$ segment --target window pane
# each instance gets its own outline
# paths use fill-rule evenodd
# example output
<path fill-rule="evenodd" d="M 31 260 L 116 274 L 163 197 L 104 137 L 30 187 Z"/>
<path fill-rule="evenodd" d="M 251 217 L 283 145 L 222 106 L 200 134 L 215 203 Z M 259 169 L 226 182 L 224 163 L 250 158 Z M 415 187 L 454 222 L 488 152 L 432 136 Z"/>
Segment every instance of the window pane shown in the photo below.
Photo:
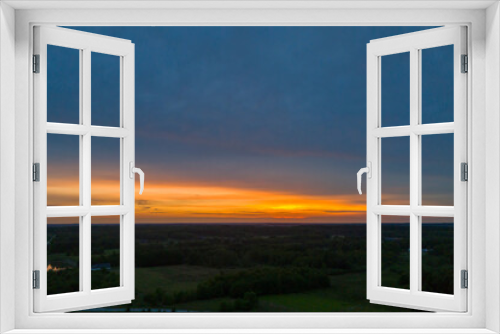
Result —
<path fill-rule="evenodd" d="M 91 119 L 92 125 L 120 127 L 120 57 L 94 52 L 92 52 L 91 61 L 91 76 L 92 86 L 91 90 L 92 102 L 91 101 L 92 112 Z"/>
<path fill-rule="evenodd" d="M 381 57 L 381 106 L 382 110 L 381 115 L 382 127 L 392 126 L 409 125 L 410 121 L 410 80 L 409 76 L 410 66 L 410 52 L 384 56 Z"/>
<path fill-rule="evenodd" d="M 421 75 L 422 95 L 422 123 L 454 122 L 454 72 L 453 45 L 450 45 L 421 50 L 421 61 L 422 71 Z"/>
<path fill-rule="evenodd" d="M 385 287 L 390 287 L 404 289 L 409 289 L 410 281 L 410 230 L 409 217 L 405 216 L 381 216 L 382 258 L 382 266 L 381 270 L 382 276 L 382 280 L 381 285 Z"/>
<path fill-rule="evenodd" d="M 410 146 L 409 137 L 392 137 L 390 138 L 381 138 L 381 179 L 382 205 L 409 205 L 409 190 L 410 176 L 409 178 L 410 168 L 409 156 Z"/>
<path fill-rule="evenodd" d="M 91 216 L 92 225 L 91 230 L 91 248 L 92 256 L 91 279 L 91 285 L 92 289 L 98 289 L 116 287 L 120 287 L 120 216 Z"/>
<path fill-rule="evenodd" d="M 80 106 L 79 98 L 80 90 L 79 86 L 80 76 L 80 50 L 50 45 L 47 45 L 47 122 L 53 122 L 79 124 Z"/>
<path fill-rule="evenodd" d="M 80 236 L 79 227 L 80 217 L 59 217 L 57 218 L 47 218 L 47 294 L 49 295 L 80 291 L 79 270 L 79 242 Z"/>
<path fill-rule="evenodd" d="M 92 195 L 92 205 L 120 205 L 120 138 L 92 137 L 92 183 L 91 187 Z"/>
<path fill-rule="evenodd" d="M 422 205 L 433 205 L 454 206 L 454 200 L 454 134 L 441 134 L 437 135 L 428 135 L 422 136 Z"/>
<path fill-rule="evenodd" d="M 454 270 L 454 222 L 453 218 L 441 217 L 422 217 L 422 291 L 450 294 L 453 294 Z"/>
<path fill-rule="evenodd" d="M 47 134 L 47 206 L 76 206 L 80 205 L 79 194 L 80 194 L 79 185 L 79 136 L 54 134 Z"/>

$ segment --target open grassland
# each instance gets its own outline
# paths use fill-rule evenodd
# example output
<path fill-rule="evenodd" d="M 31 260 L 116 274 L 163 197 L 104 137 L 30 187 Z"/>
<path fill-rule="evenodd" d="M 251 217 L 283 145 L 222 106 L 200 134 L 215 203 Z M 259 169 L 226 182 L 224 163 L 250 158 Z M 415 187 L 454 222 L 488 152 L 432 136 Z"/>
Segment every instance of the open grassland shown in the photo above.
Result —
<path fill-rule="evenodd" d="M 366 300 L 365 279 L 365 273 L 350 273 L 330 276 L 331 287 L 299 293 L 260 296 L 257 307 L 251 311 L 258 312 L 402 312 L 411 310 L 373 304 Z M 141 284 L 137 286 L 138 293 L 153 293 L 156 287 L 163 283 L 172 293 L 190 290 L 195 291 L 198 284 L 219 274 L 221 270 L 197 266 L 183 266 L 171 266 L 148 268 L 140 268 L 136 273 L 137 282 Z M 172 304 L 165 307 L 173 311 L 212 312 L 219 312 L 222 303 L 231 303 L 233 299 L 226 297 Z M 239 269 L 225 269 L 224 273 L 237 272 Z"/>
<path fill-rule="evenodd" d="M 399 312 L 412 311 L 406 309 L 384 306 L 370 303 L 366 298 L 365 281 L 366 277 L 364 273 L 351 273 L 331 277 L 331 287 L 302 293 L 297 293 L 282 295 L 267 295 L 260 298 L 259 309 L 263 311 L 272 312 Z"/>
<path fill-rule="evenodd" d="M 172 266 L 165 266 L 141 268 L 136 268 L 136 291 L 139 293 L 154 293 L 158 287 L 162 287 L 166 290 L 173 293 L 185 291 L 196 290 L 198 284 L 203 281 L 207 280 L 221 273 L 232 272 L 238 271 L 238 269 L 219 269 L 206 267 L 185 265 L 174 265 Z"/>
<path fill-rule="evenodd" d="M 92 311 L 105 312 L 404 312 L 409 310 L 372 304 L 366 298 L 366 226 L 353 224 L 336 225 L 292 224 L 178 224 L 174 225 L 136 225 L 135 274 L 135 298 L 131 304 L 100 309 Z M 449 293 L 453 275 L 453 226 L 449 224 L 436 224 L 426 226 L 423 260 L 423 285 L 426 291 Z M 382 282 L 385 287 L 407 288 L 409 280 L 409 257 L 407 232 L 402 224 L 395 224 L 388 227 L 382 243 Z M 100 230 L 93 244 L 92 264 L 110 264 L 111 270 L 93 272 L 92 278 L 99 287 L 114 286 L 119 282 L 118 270 L 119 260 L 117 254 L 119 239 L 114 227 L 99 226 Z M 67 261 L 78 255 L 78 247 L 71 241 L 76 239 L 77 231 L 54 226 L 50 231 L 55 237 L 48 248 L 54 259 Z M 70 276 L 68 270 L 50 272 L 54 294 L 78 289 L 78 275 Z"/>

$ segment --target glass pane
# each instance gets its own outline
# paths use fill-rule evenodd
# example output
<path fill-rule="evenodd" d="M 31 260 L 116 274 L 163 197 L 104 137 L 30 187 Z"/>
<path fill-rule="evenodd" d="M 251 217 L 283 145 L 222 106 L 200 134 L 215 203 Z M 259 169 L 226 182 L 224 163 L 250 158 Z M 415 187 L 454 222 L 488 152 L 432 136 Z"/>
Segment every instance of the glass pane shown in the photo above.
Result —
<path fill-rule="evenodd" d="M 120 205 L 120 138 L 92 137 L 91 141 L 92 151 L 92 183 L 91 188 L 92 194 L 91 205 Z"/>
<path fill-rule="evenodd" d="M 453 218 L 441 217 L 422 217 L 422 289 L 423 291 L 447 294 L 453 294 L 454 270 L 454 222 Z"/>
<path fill-rule="evenodd" d="M 422 71 L 421 75 L 422 95 L 422 123 L 429 123 L 450 122 L 454 122 L 454 61 L 453 57 L 454 49 L 453 45 L 450 45 L 421 50 L 421 61 Z"/>
<path fill-rule="evenodd" d="M 79 86 L 80 76 L 80 50 L 50 45 L 47 45 L 47 122 L 53 122 L 79 124 L 80 119 L 79 98 L 80 90 Z"/>
<path fill-rule="evenodd" d="M 79 242 L 80 236 L 79 229 L 80 217 L 59 217 L 57 218 L 47 218 L 47 293 L 48 295 L 80 291 L 79 270 Z"/>
<path fill-rule="evenodd" d="M 409 289 L 410 281 L 410 229 L 408 216 L 381 216 L 382 257 L 381 266 L 382 280 L 381 285 L 385 287 L 390 287 L 404 289 Z"/>
<path fill-rule="evenodd" d="M 93 216 L 91 219 L 91 251 L 92 255 L 91 266 L 91 289 L 98 289 L 116 287 L 120 287 L 120 216 Z"/>
<path fill-rule="evenodd" d="M 454 134 L 440 134 L 438 135 L 428 135 L 422 136 L 422 205 L 434 205 L 453 206 L 454 204 L 454 147 Z"/>
<path fill-rule="evenodd" d="M 381 177 L 382 205 L 409 205 L 410 163 L 410 144 L 409 137 L 392 137 L 381 139 Z"/>
<path fill-rule="evenodd" d="M 80 194 L 79 185 L 79 136 L 72 135 L 48 134 L 47 137 L 47 206 L 76 206 L 80 205 L 79 194 Z"/>
<path fill-rule="evenodd" d="M 410 52 L 384 56 L 381 57 L 381 121 L 383 127 L 393 126 L 410 125 L 410 73 Z"/>
<path fill-rule="evenodd" d="M 92 52 L 91 61 L 91 77 L 92 85 L 91 89 L 92 103 L 91 101 L 92 112 L 91 119 L 92 125 L 120 127 L 120 57 L 94 52 Z"/>

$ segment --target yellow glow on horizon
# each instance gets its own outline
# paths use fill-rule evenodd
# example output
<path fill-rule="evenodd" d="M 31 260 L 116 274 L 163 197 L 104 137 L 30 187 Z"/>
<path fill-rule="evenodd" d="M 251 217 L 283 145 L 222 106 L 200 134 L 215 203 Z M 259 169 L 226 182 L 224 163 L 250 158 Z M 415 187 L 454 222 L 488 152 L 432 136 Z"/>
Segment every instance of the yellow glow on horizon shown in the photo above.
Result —
<path fill-rule="evenodd" d="M 155 221 L 204 222 L 227 221 L 269 222 L 286 220 L 316 222 L 332 222 L 355 218 L 360 221 L 364 221 L 365 209 L 365 204 L 360 202 L 358 197 L 352 196 L 317 196 L 266 190 L 210 186 L 203 186 L 176 184 L 154 184 L 147 187 L 142 196 L 136 195 L 137 204 L 136 209 L 137 220 L 155 222 Z"/>
<path fill-rule="evenodd" d="M 292 204 L 284 204 L 286 205 L 281 205 L 274 207 L 273 208 L 273 209 L 282 210 L 292 211 L 301 209 L 304 206 Z"/>
<path fill-rule="evenodd" d="M 365 205 L 359 196 L 333 195 L 311 195 L 269 190 L 262 190 L 237 187 L 228 187 L 205 185 L 161 183 L 147 183 L 143 195 L 139 195 L 136 186 L 136 222 L 168 222 L 172 223 L 195 222 L 311 222 L 323 223 L 334 222 L 364 221 L 365 215 Z M 119 189 L 116 182 L 107 180 L 93 180 L 92 184 L 93 204 L 119 204 Z M 67 196 L 71 193 L 78 196 L 78 182 L 69 183 L 63 179 L 54 180 L 48 188 L 49 198 L 57 199 L 57 205 L 68 205 L 64 202 L 74 201 L 74 196 Z M 71 191 L 67 189 L 77 189 Z"/>

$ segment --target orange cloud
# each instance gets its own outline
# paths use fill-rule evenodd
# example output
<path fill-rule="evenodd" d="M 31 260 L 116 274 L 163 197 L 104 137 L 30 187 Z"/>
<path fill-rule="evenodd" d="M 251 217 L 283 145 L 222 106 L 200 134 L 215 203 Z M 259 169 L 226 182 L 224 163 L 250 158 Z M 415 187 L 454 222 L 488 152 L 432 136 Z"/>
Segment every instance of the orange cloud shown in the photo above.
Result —
<path fill-rule="evenodd" d="M 139 187 L 136 187 L 136 221 L 154 223 L 175 223 L 190 222 L 195 223 L 216 222 L 300 222 L 321 223 L 344 222 L 365 222 L 365 205 L 357 195 L 348 196 L 342 195 L 319 195 L 315 196 L 277 191 L 255 190 L 256 189 L 204 185 L 161 183 L 147 183 L 143 195 L 138 194 Z M 49 205 L 79 205 L 66 203 L 78 201 L 78 182 L 61 179 L 51 180 L 48 186 L 48 199 Z M 119 204 L 119 184 L 118 180 L 94 179 L 92 183 L 92 205 Z"/>
<path fill-rule="evenodd" d="M 325 223 L 330 222 L 365 221 L 365 203 L 360 203 L 358 198 L 345 196 L 315 196 L 275 191 L 266 191 L 243 188 L 186 185 L 180 184 L 153 184 L 146 187 L 144 194 L 140 196 L 136 192 L 136 220 L 144 222 L 280 222 L 293 221 Z"/>
<path fill-rule="evenodd" d="M 74 178 L 59 178 L 49 177 L 47 183 L 47 205 L 52 206 L 70 206 L 79 205 L 80 201 L 79 184 L 79 180 Z M 92 205 L 120 205 L 120 183 L 119 179 L 93 179 L 91 185 L 91 197 Z"/>

